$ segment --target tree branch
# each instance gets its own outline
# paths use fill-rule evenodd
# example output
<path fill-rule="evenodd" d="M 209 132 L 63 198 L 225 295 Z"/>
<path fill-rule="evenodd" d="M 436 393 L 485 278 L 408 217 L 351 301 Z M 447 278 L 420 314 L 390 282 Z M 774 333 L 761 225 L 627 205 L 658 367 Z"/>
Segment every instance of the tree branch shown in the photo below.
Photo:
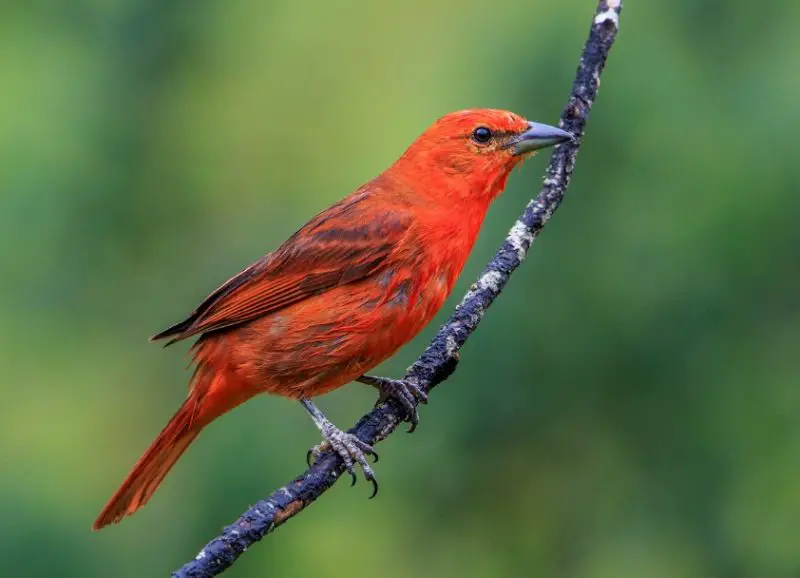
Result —
<path fill-rule="evenodd" d="M 597 94 L 599 78 L 618 30 L 621 0 L 599 0 L 588 39 L 585 44 L 568 103 L 561 117 L 561 126 L 576 136 L 575 142 L 564 144 L 556 148 L 551 158 L 541 191 L 528 205 L 509 233 L 502 246 L 423 353 L 408 370 L 405 378 L 429 391 L 448 377 L 455 369 L 459 350 L 477 327 L 485 312 L 503 289 L 512 273 L 523 261 L 532 243 L 560 204 L 570 180 L 590 110 Z M 338 455 L 327 453 L 298 477 L 249 509 L 233 524 L 225 528 L 222 534 L 207 544 L 194 559 L 173 574 L 173 578 L 203 578 L 217 575 L 230 567 L 245 550 L 310 505 L 334 484 L 343 472 L 343 464 Z M 349 430 L 370 446 L 384 439 L 394 431 L 401 422 L 403 410 L 390 401 L 374 409 Z"/>

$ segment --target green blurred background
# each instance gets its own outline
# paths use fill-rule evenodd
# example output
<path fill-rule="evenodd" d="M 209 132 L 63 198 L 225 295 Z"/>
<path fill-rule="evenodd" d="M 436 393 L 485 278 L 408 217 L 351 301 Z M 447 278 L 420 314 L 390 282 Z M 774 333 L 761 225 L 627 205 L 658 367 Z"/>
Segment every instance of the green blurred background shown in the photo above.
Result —
<path fill-rule="evenodd" d="M 99 534 L 88 530 L 95 515 L 186 394 L 186 343 L 164 351 L 146 338 L 186 314 L 216 285 L 286 238 L 306 219 L 387 167 L 431 121 L 450 110 L 478 106 L 509 108 L 545 123 L 558 120 L 594 10 L 593 0 L 356 2 L 91 0 L 10 2 L 0 5 L 0 564 L 2 577 L 165 577 L 249 505 L 302 471 L 306 449 L 319 438 L 300 406 L 278 398 L 258 398 L 217 421 L 182 460 L 142 512 Z M 415 436 L 396 435 L 380 446 L 380 497 L 367 502 L 368 486 L 337 486 L 312 508 L 245 555 L 226 576 L 347 577 L 779 578 L 800 576 L 800 205 L 798 198 L 800 3 L 793 0 L 629 2 L 566 201 L 463 352 L 460 370 L 434 394 Z M 547 154 L 513 174 L 507 192 L 495 205 L 456 292 L 434 324 L 378 371 L 396 377 L 410 364 L 493 252 L 540 181 Z M 335 422 L 348 428 L 375 399 L 368 387 L 353 384 L 319 401 Z"/>

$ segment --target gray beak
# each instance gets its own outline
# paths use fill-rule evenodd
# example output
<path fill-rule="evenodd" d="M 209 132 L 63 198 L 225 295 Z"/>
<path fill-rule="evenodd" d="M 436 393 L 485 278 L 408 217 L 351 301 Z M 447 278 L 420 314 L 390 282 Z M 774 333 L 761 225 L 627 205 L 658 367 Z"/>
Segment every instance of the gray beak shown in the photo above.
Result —
<path fill-rule="evenodd" d="M 574 140 L 573 135 L 559 128 L 544 124 L 528 122 L 529 129 L 511 140 L 508 145 L 512 150 L 514 155 L 519 155 L 534 151 L 543 148 Z"/>

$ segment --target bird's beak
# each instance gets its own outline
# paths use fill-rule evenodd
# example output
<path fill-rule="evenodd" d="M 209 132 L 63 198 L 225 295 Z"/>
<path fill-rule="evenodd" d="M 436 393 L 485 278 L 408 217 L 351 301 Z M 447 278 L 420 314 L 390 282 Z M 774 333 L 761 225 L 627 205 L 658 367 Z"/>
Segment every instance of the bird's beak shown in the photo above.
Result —
<path fill-rule="evenodd" d="M 508 145 L 511 149 L 514 155 L 520 155 L 534 151 L 543 148 L 574 140 L 574 136 L 568 132 L 558 128 L 544 124 L 532 122 L 528 122 L 528 130 L 512 138 Z"/>

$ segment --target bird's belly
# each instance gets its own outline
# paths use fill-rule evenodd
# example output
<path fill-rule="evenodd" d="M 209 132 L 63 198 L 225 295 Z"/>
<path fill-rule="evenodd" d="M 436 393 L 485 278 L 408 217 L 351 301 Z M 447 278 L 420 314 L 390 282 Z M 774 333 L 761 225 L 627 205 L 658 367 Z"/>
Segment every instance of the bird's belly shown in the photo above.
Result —
<path fill-rule="evenodd" d="M 230 353 L 232 367 L 241 380 L 259 390 L 295 398 L 319 395 L 340 387 L 368 371 L 392 355 L 419 332 L 432 318 L 446 299 L 450 286 L 445 276 L 433 275 L 428 281 L 415 286 L 411 279 L 388 288 L 378 279 L 342 286 L 294 305 L 277 313 L 251 322 L 237 329 Z"/>

